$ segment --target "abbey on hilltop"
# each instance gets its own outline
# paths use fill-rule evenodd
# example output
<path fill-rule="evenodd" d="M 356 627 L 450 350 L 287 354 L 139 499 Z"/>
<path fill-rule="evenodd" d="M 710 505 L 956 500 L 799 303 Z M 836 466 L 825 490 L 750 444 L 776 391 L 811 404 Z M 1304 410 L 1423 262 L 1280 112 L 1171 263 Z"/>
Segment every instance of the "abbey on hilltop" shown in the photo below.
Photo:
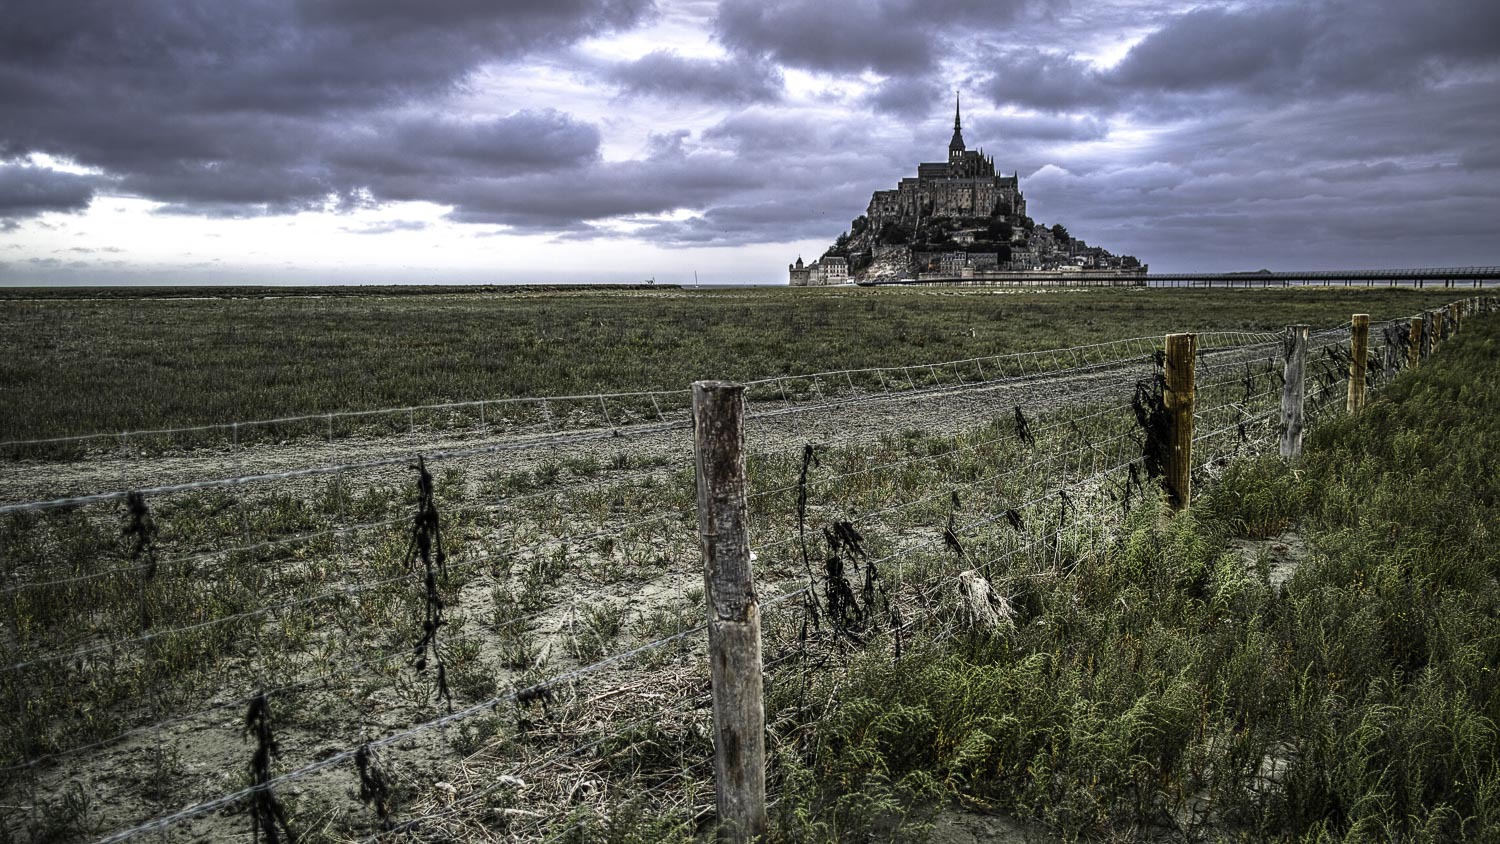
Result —
<path fill-rule="evenodd" d="M 1119 257 L 1072 237 L 1063 226 L 1042 227 L 1029 218 L 1017 174 L 997 175 L 993 158 L 966 146 L 962 133 L 960 104 L 956 101 L 954 127 L 946 161 L 917 164 L 917 176 L 902 178 L 895 190 L 875 191 L 864 214 L 817 260 L 805 265 L 800 257 L 788 267 L 792 286 L 812 286 L 881 279 L 918 278 L 921 274 L 977 278 L 988 272 L 1044 271 L 1075 272 L 1085 270 L 1144 271 L 1134 256 Z"/>

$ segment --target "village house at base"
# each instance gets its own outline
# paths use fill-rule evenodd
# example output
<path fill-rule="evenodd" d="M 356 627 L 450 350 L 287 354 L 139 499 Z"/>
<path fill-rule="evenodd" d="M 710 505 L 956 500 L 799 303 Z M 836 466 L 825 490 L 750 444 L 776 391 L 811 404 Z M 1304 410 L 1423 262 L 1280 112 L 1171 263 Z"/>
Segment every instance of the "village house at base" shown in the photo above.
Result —
<path fill-rule="evenodd" d="M 962 136 L 960 107 L 956 102 L 954 127 L 946 162 L 918 163 L 917 176 L 902 178 L 895 190 L 875 191 L 866 210 L 822 257 L 806 265 L 800 256 L 788 267 L 791 286 L 814 286 L 926 276 L 978 277 L 991 272 L 1071 272 L 1090 271 L 1145 272 L 1134 256 L 1117 256 L 1072 237 L 1062 226 L 1039 226 L 1027 215 L 1018 175 L 997 175 L 993 158 L 978 150 L 968 150 Z"/>

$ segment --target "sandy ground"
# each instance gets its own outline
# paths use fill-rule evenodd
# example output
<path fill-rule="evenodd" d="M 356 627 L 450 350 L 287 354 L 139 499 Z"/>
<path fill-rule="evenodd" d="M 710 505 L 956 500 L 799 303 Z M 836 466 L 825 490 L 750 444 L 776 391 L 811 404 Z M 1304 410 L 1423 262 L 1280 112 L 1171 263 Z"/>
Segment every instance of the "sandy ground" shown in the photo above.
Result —
<path fill-rule="evenodd" d="M 266 476 L 231 488 L 313 494 L 333 478 L 360 486 L 410 483 L 415 455 L 426 455 L 433 470 L 461 469 L 472 492 L 488 474 L 518 472 L 561 457 L 590 457 L 604 464 L 621 452 L 655 463 L 663 476 L 691 465 L 691 422 L 680 412 L 630 426 L 496 432 L 489 430 L 413 431 L 389 437 L 292 440 L 237 449 L 208 447 L 151 454 L 93 453 L 77 461 L 9 463 L 0 479 L 0 501 L 6 504 L 210 481 L 215 487 L 235 477 Z M 244 689 L 222 689 L 192 707 L 200 712 L 10 777 L 0 791 L 12 829 L 35 824 L 49 813 L 85 818 L 85 838 L 243 787 L 250 748 L 242 733 L 243 706 L 229 705 Z M 805 442 L 846 447 L 907 430 L 941 433 L 964 431 L 1013 414 L 1017 406 L 1034 419 L 1055 408 L 1087 402 L 1127 403 L 1138 379 L 1151 377 L 1151 364 L 1144 361 L 1064 374 L 887 393 L 852 393 L 809 402 L 754 401 L 746 433 L 749 454 L 798 454 Z M 298 725 L 278 732 L 286 767 L 330 758 L 361 740 L 394 734 L 434 714 L 415 691 L 389 683 L 365 690 L 354 671 L 338 674 L 355 685 L 314 695 L 303 706 Z M 549 673 L 574 667 L 563 644 L 575 631 L 581 612 L 605 602 L 623 607 L 631 618 L 685 603 L 701 579 L 695 562 L 696 537 L 685 533 L 662 552 L 684 563 L 645 581 L 573 583 L 530 622 L 550 656 Z M 395 743 L 408 805 L 442 805 L 460 726 L 454 726 Z M 286 787 L 288 802 L 339 805 L 349 817 L 370 814 L 357 801 L 357 782 L 348 761 Z M 939 817 L 937 842 L 1042 841 L 1036 831 L 1001 819 L 950 812 Z M 660 690 L 638 688 L 639 673 L 604 673 L 571 693 L 586 701 L 610 700 L 626 711 L 648 711 Z M 226 807 L 160 834 L 164 840 L 192 840 L 244 834 L 243 807 Z M 696 644 L 657 663 L 654 670 L 677 683 L 678 700 L 691 696 L 702 651 Z M 451 603 L 473 617 L 483 617 L 493 605 L 490 582 L 481 576 Z M 1211 362 L 1228 369 L 1247 359 L 1264 360 L 1263 348 L 1251 354 L 1222 353 Z M 568 745 L 571 735 L 537 743 L 536 753 Z M 796 581 L 764 585 L 768 595 Z M 322 820 L 339 827 L 350 818 L 329 816 Z M 695 723 L 702 713 L 688 712 L 680 723 Z M 69 807 L 70 793 L 78 795 L 84 808 Z M 475 553 L 490 553 L 480 540 Z"/>

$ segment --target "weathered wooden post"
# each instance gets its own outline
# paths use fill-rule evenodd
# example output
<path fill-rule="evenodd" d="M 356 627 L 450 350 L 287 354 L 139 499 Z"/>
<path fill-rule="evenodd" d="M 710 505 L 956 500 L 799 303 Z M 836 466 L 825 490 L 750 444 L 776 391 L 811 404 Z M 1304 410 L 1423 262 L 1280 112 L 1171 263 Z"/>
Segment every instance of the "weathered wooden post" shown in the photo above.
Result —
<path fill-rule="evenodd" d="M 1419 366 L 1422 355 L 1424 321 L 1421 316 L 1411 317 L 1408 341 L 1408 367 L 1413 368 Z"/>
<path fill-rule="evenodd" d="M 1405 350 L 1400 346 L 1401 339 L 1399 322 L 1390 321 L 1382 324 L 1383 353 L 1382 360 L 1382 377 L 1387 380 L 1395 376 L 1400 370 L 1401 362 L 1405 355 Z"/>
<path fill-rule="evenodd" d="M 1441 339 L 1441 321 L 1435 318 L 1433 310 L 1426 310 L 1423 315 L 1425 325 L 1424 338 L 1424 358 L 1432 355 L 1436 351 Z"/>
<path fill-rule="evenodd" d="M 1281 428 L 1280 455 L 1286 459 L 1297 459 L 1301 454 L 1304 425 L 1305 369 L 1309 331 L 1308 325 L 1293 325 L 1287 327 L 1284 348 L 1285 365 L 1283 391 L 1281 401 Z"/>
<path fill-rule="evenodd" d="M 1457 334 L 1461 327 L 1461 323 L 1463 315 L 1463 301 L 1458 301 L 1448 305 L 1448 313 L 1451 321 L 1452 333 Z"/>
<path fill-rule="evenodd" d="M 1347 409 L 1351 414 L 1360 412 L 1365 405 L 1366 371 L 1368 356 L 1368 340 L 1369 314 L 1353 314 L 1352 319 Z"/>
<path fill-rule="evenodd" d="M 714 730 L 716 798 L 721 840 L 746 843 L 764 834 L 767 827 L 765 786 L 764 715 L 760 618 L 750 559 L 746 488 L 743 453 L 744 386 L 715 380 L 693 383 L 693 409 L 700 544 L 704 558 Z"/>
<path fill-rule="evenodd" d="M 1175 512 L 1190 507 L 1191 495 L 1192 448 L 1195 398 L 1196 335 L 1191 333 L 1167 335 L 1164 371 L 1164 404 L 1171 423 L 1170 443 L 1165 478 L 1170 506 Z"/>

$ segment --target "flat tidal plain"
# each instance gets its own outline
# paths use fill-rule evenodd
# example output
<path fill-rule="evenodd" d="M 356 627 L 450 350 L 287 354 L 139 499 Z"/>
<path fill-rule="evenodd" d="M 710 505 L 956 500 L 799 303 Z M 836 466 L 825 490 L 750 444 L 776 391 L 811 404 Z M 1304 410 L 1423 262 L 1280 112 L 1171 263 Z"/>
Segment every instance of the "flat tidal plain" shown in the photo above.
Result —
<path fill-rule="evenodd" d="M 910 365 L 1195 330 L 1273 331 L 1293 322 L 1337 326 L 1357 310 L 1385 320 L 1450 301 L 1457 291 L 1401 289 L 1188 290 L 802 289 L 775 288 L 612 290 L 577 289 L 405 295 L 273 295 L 174 297 L 0 298 L 0 439 L 41 438 L 467 400 L 654 389 L 683 389 L 695 378 L 749 379 L 871 366 Z"/>

